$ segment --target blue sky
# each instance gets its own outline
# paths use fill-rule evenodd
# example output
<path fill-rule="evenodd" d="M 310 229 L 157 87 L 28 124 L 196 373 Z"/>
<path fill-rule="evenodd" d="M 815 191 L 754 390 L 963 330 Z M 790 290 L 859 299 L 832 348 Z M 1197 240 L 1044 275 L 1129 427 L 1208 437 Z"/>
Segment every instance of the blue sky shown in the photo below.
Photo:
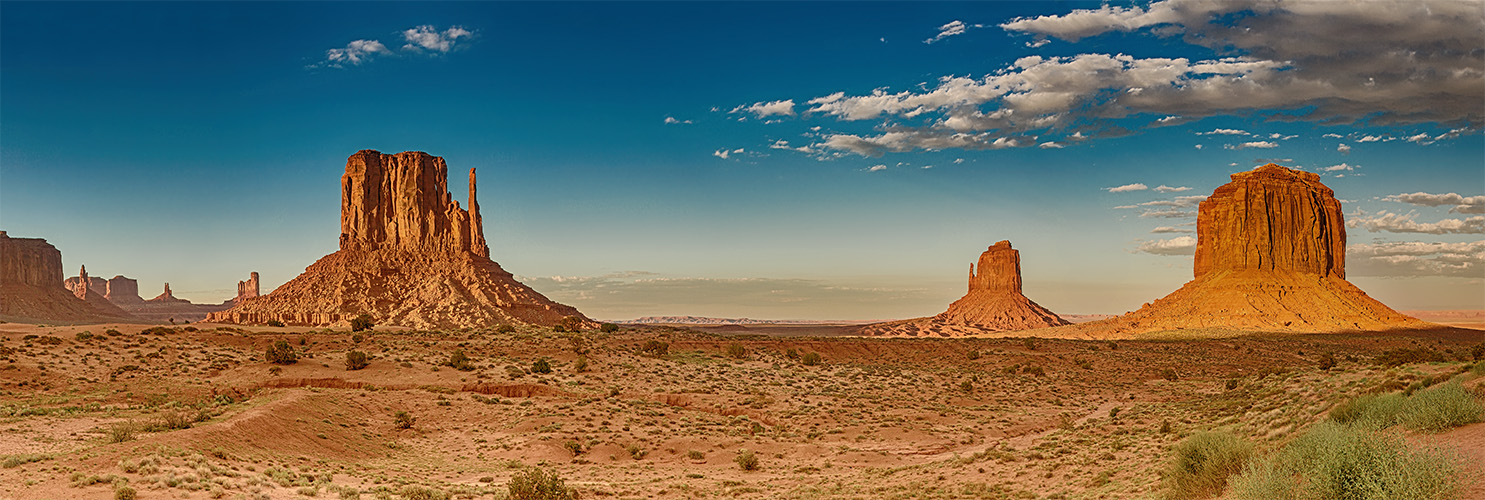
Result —
<path fill-rule="evenodd" d="M 1234 173 L 1270 161 L 1321 173 L 1343 201 L 1349 224 L 1348 277 L 1374 296 L 1399 309 L 1485 308 L 1485 166 L 1485 69 L 1482 8 L 1468 2 L 1334 3 L 1224 3 L 1214 10 L 1179 1 L 1106 5 L 1073 2 L 909 3 L 2 3 L 0 9 L 0 227 L 14 236 L 46 238 L 62 251 L 68 275 L 86 263 L 92 275 L 136 277 L 147 299 L 168 281 L 179 296 L 201 302 L 226 300 L 251 270 L 271 289 L 337 247 L 340 174 L 346 157 L 360 149 L 419 150 L 445 157 L 455 173 L 478 167 L 482 210 L 494 260 L 540 291 L 606 320 L 665 314 L 823 319 L 897 318 L 935 314 L 963 292 L 966 266 L 993 242 L 1007 238 L 1021 251 L 1027 295 L 1058 313 L 1120 313 L 1159 297 L 1190 279 L 1194 203 Z"/>

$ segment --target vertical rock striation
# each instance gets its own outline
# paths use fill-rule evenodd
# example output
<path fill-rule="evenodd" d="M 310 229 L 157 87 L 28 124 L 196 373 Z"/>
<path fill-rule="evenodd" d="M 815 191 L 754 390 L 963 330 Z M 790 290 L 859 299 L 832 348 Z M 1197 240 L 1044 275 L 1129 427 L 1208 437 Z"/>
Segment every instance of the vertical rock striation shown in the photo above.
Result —
<path fill-rule="evenodd" d="M 1198 243 L 1194 266 L 1195 277 L 1222 270 L 1259 270 L 1296 272 L 1344 278 L 1345 232 L 1340 202 L 1335 198 L 1331 189 L 1321 184 L 1317 174 L 1291 170 L 1272 163 L 1251 171 L 1232 174 L 1231 182 L 1218 188 L 1198 206 Z"/>
<path fill-rule="evenodd" d="M 239 281 L 237 284 L 237 294 L 231 302 L 235 304 L 250 298 L 256 297 L 260 295 L 259 278 L 259 274 L 255 271 L 250 273 L 249 279 L 245 281 Z"/>
<path fill-rule="evenodd" d="M 994 244 L 981 254 L 977 264 L 971 264 L 966 295 L 949 306 L 948 310 L 934 317 L 862 326 L 862 334 L 882 336 L 915 336 L 924 335 L 955 336 L 1034 329 L 1065 325 L 1070 323 L 1023 295 L 1019 252 L 1011 247 L 1010 242 L 1004 240 Z"/>
<path fill-rule="evenodd" d="M 587 325 L 597 326 L 573 308 L 550 300 L 521 283 L 489 258 L 489 249 L 483 233 L 477 198 L 475 170 L 470 169 L 468 209 L 461 208 L 448 191 L 445 159 L 417 151 L 389 155 L 366 149 L 349 156 L 342 179 L 340 250 L 316 261 L 304 273 L 268 294 L 240 299 L 232 309 L 212 314 L 207 321 L 259 324 L 275 320 L 291 325 L 340 325 L 365 312 L 379 323 L 421 328 L 481 327 L 509 323 L 555 325 L 570 316 Z"/>

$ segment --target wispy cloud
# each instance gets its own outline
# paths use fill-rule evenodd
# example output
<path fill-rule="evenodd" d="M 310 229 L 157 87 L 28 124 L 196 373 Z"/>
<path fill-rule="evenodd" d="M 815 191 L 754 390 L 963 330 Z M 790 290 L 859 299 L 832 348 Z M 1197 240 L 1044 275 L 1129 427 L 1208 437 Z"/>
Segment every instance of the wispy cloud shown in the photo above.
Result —
<path fill-rule="evenodd" d="M 1249 133 L 1245 131 L 1236 129 L 1229 129 L 1220 128 L 1205 132 L 1197 132 L 1196 135 L 1249 135 Z"/>
<path fill-rule="evenodd" d="M 1193 188 L 1184 186 L 1178 187 L 1173 187 L 1161 184 L 1153 189 L 1157 192 L 1163 193 L 1188 191 Z"/>
<path fill-rule="evenodd" d="M 694 122 L 688 119 L 686 120 L 681 120 L 677 119 L 672 116 L 667 116 L 664 120 L 664 124 L 691 124 Z"/>
<path fill-rule="evenodd" d="M 370 39 L 361 39 L 350 42 L 346 47 L 327 49 L 325 59 L 309 66 L 313 68 L 319 67 L 342 68 L 360 65 L 384 56 L 395 56 L 399 54 L 414 55 L 418 54 L 429 55 L 443 54 L 455 50 L 474 37 L 474 32 L 458 25 L 441 31 L 430 25 L 422 25 L 402 31 L 400 35 L 404 42 L 399 51 L 393 52 L 381 41 Z"/>
<path fill-rule="evenodd" d="M 1252 148 L 1265 149 L 1277 148 L 1279 146 L 1277 143 L 1270 141 L 1254 141 L 1250 142 L 1246 142 L 1235 145 L 1224 145 L 1225 149 L 1239 150 Z"/>
<path fill-rule="evenodd" d="M 763 118 L 771 116 L 795 116 L 794 108 L 795 104 L 793 99 L 768 102 L 760 102 L 749 105 L 738 106 L 728 113 L 750 113 L 759 118 Z"/>
<path fill-rule="evenodd" d="M 1196 238 L 1189 236 L 1181 236 L 1170 239 L 1164 240 L 1142 241 L 1136 249 L 1136 251 L 1150 254 L 1166 256 L 1171 256 L 1194 255 L 1197 242 Z"/>
<path fill-rule="evenodd" d="M 1344 143 L 1339 143 L 1336 150 L 1342 154 L 1345 155 L 1350 153 L 1352 149 L 1350 146 Z"/>
<path fill-rule="evenodd" d="M 1154 234 L 1177 233 L 1190 233 L 1193 231 L 1186 229 L 1182 229 L 1177 227 L 1169 226 L 1160 226 L 1153 229 L 1149 232 Z"/>
<path fill-rule="evenodd" d="M 1485 196 L 1463 196 L 1456 193 L 1432 194 L 1420 192 L 1400 194 L 1385 196 L 1382 201 L 1388 201 L 1433 207 L 1448 205 L 1456 205 L 1449 210 L 1453 213 L 1476 214 L 1485 213 Z"/>
<path fill-rule="evenodd" d="M 1385 210 L 1373 215 L 1363 214 L 1346 221 L 1348 227 L 1359 227 L 1374 232 L 1441 234 L 1485 234 L 1485 216 L 1474 216 L 1463 219 L 1445 219 L 1431 223 L 1420 223 L 1415 220 L 1418 214 L 1414 212 L 1403 214 L 1393 213 Z"/>
<path fill-rule="evenodd" d="M 1445 276 L 1478 278 L 1485 277 L 1485 240 L 1471 242 L 1454 243 L 1434 242 L 1388 242 L 1350 245 L 1347 250 L 1347 273 L 1351 276 L 1379 276 L 1396 277 Z"/>
<path fill-rule="evenodd" d="M 1142 183 L 1135 183 L 1112 187 L 1103 188 L 1105 190 L 1114 193 L 1141 191 L 1149 189 L 1148 186 Z"/>
<path fill-rule="evenodd" d="M 924 44 L 932 44 L 940 41 L 946 38 L 962 34 L 966 32 L 968 28 L 972 27 L 977 28 L 982 27 L 982 25 L 976 24 L 971 26 L 959 20 L 955 20 L 938 27 L 939 33 L 934 37 L 924 40 Z"/>

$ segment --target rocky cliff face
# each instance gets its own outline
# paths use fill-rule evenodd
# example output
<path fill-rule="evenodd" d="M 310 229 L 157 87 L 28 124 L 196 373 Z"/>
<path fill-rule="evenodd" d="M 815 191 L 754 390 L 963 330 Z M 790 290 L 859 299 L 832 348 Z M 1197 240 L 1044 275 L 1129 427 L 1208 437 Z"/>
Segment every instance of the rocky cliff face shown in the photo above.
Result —
<path fill-rule="evenodd" d="M 342 203 L 340 249 L 312 264 L 305 272 L 267 295 L 242 299 L 231 309 L 210 315 L 207 321 L 260 324 L 275 320 L 291 325 L 340 325 L 363 313 L 371 315 L 377 323 L 422 328 L 482 327 L 505 323 L 553 325 L 572 315 L 588 326 L 597 326 L 574 308 L 551 301 L 518 281 L 490 259 L 476 199 L 475 172 L 470 169 L 469 209 L 462 209 L 447 190 L 447 167 L 443 159 L 420 152 L 403 152 L 392 156 L 365 149 L 349 157 L 342 178 Z"/>
<path fill-rule="evenodd" d="M 12 238 L 4 231 L 0 231 L 0 316 L 7 321 L 87 323 L 118 321 L 134 321 L 135 319 L 96 293 L 89 294 L 86 287 L 79 287 L 84 297 L 95 297 L 96 301 L 78 298 L 78 292 L 68 290 L 64 285 L 60 251 L 41 238 Z"/>
<path fill-rule="evenodd" d="M 138 284 L 136 280 L 119 275 L 107 280 L 106 287 L 105 297 L 112 302 L 126 308 L 131 305 L 136 305 L 144 302 L 138 291 Z"/>
<path fill-rule="evenodd" d="M 1068 335 L 1097 338 L 1121 338 L 1143 333 L 1211 328 L 1273 332 L 1317 333 L 1422 328 L 1434 326 L 1393 311 L 1344 279 L 1345 231 L 1340 204 L 1329 188 L 1320 183 L 1317 175 L 1270 164 L 1231 176 L 1231 182 L 1216 189 L 1198 208 L 1198 247 L 1194 263 L 1194 279 L 1169 295 L 1128 314 L 1112 319 L 1080 324 Z"/>
<path fill-rule="evenodd" d="M 256 297 L 260 295 L 259 280 L 259 274 L 256 272 L 251 272 L 248 280 L 237 282 L 237 294 L 231 302 L 238 303 L 250 298 Z"/>
<path fill-rule="evenodd" d="M 999 241 L 981 254 L 977 263 L 970 266 L 967 295 L 950 305 L 947 311 L 931 318 L 868 325 L 861 328 L 862 334 L 884 336 L 956 336 L 1035 329 L 1069 324 L 1068 322 L 1023 295 L 1019 252 L 1011 247 L 1010 241 Z"/>
<path fill-rule="evenodd" d="M 1345 232 L 1340 202 L 1335 198 L 1331 189 L 1321 184 L 1317 174 L 1288 169 L 1275 164 L 1269 164 L 1251 171 L 1231 174 L 1231 182 L 1218 188 L 1198 206 L 1198 240 L 1194 268 L 1195 277 L 1222 270 L 1241 271 L 1247 269 L 1297 272 L 1344 278 Z"/>

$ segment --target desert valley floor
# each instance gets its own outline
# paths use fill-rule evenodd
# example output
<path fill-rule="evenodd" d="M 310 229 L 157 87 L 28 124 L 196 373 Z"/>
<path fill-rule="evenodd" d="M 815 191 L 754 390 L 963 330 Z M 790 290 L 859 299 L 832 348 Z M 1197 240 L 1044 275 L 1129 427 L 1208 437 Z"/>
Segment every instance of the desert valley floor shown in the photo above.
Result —
<path fill-rule="evenodd" d="M 1485 331 L 1458 327 L 1428 332 L 1228 337 L 1194 340 L 1079 341 L 1031 338 L 887 339 L 788 335 L 789 328 L 634 326 L 578 334 L 550 329 L 423 331 L 376 329 L 369 332 L 202 324 L 164 327 L 125 324 L 66 326 L 0 323 L 0 498 L 115 498 L 116 486 L 127 484 L 141 498 L 506 498 L 510 477 L 533 467 L 556 472 L 584 498 L 1162 498 L 1162 475 L 1175 444 L 1196 432 L 1219 428 L 1250 439 L 1261 456 L 1319 421 L 1335 406 L 1360 394 L 1426 388 L 1454 377 L 1478 397 L 1485 392 L 1485 365 L 1477 361 Z M 1485 464 L 1485 423 L 1438 432 L 1398 431 L 1413 446 L 1442 448 L 1467 469 L 1466 498 L 1484 498 L 1481 464 Z M 266 348 L 284 340 L 300 354 L 297 364 L 266 363 Z M 369 367 L 349 372 L 345 353 L 354 350 L 370 354 Z M 739 465 L 744 454 L 757 460 L 753 471 Z M 456 350 L 469 360 L 449 363 Z"/>

